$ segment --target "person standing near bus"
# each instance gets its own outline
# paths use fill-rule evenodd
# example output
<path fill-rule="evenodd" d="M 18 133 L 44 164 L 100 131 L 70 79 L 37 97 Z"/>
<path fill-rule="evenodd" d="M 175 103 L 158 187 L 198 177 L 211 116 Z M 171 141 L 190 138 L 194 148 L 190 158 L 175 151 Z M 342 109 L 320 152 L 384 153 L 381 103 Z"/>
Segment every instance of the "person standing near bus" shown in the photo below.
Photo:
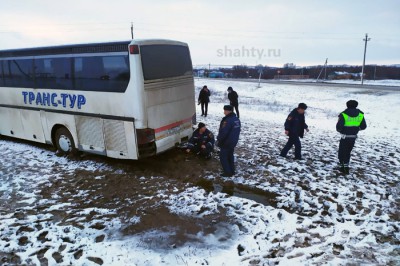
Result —
<path fill-rule="evenodd" d="M 342 112 L 339 117 L 336 127 L 337 131 L 341 134 L 341 140 L 340 138 L 338 157 L 340 165 L 340 171 L 345 174 L 349 174 L 349 165 L 351 154 L 351 152 L 354 147 L 358 132 L 361 130 L 365 130 L 367 126 L 364 116 L 364 113 L 357 108 L 358 102 L 354 100 L 351 100 L 346 103 L 347 109 Z"/>
<path fill-rule="evenodd" d="M 228 98 L 230 102 L 230 105 L 234 107 L 236 112 L 237 118 L 241 117 L 239 116 L 238 101 L 238 99 L 239 97 L 236 91 L 234 91 L 232 87 L 228 87 Z"/>
<path fill-rule="evenodd" d="M 199 94 L 198 100 L 198 104 L 201 104 L 201 108 L 202 114 L 201 116 L 203 116 L 207 117 L 208 109 L 208 104 L 210 101 L 209 97 L 210 97 L 211 94 L 207 86 L 205 84 Z"/>
<path fill-rule="evenodd" d="M 241 125 L 240 121 L 237 117 L 233 111 L 233 106 L 229 105 L 224 105 L 224 111 L 225 117 L 221 120 L 219 131 L 217 138 L 217 145 L 220 149 L 220 160 L 223 170 L 222 177 L 231 177 L 235 174 L 234 155 L 234 149 L 238 142 L 241 129 Z"/>

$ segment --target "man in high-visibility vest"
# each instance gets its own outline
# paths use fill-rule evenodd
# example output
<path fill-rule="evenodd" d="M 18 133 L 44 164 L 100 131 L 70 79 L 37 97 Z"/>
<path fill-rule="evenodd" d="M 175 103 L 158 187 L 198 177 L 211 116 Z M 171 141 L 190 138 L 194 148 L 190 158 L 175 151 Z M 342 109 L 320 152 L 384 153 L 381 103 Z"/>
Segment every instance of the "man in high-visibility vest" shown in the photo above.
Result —
<path fill-rule="evenodd" d="M 341 140 L 340 140 L 338 156 L 340 165 L 340 170 L 345 174 L 349 174 L 349 164 L 352 150 L 355 144 L 358 132 L 361 130 L 365 130 L 367 126 L 365 120 L 364 113 L 357 108 L 358 102 L 354 100 L 351 100 L 346 103 L 348 108 L 339 115 L 339 119 L 336 126 L 337 131 L 341 134 Z"/>

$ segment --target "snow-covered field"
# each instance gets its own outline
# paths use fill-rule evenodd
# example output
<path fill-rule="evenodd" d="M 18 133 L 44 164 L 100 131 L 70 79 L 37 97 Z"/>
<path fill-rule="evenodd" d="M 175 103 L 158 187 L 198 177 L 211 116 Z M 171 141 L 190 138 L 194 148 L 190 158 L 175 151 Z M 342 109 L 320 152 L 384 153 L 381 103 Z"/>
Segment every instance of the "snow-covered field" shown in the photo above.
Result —
<path fill-rule="evenodd" d="M 196 94 L 203 85 L 208 85 L 212 93 L 208 118 L 198 117 L 198 121 L 204 121 L 215 134 L 223 114 L 222 107 L 226 103 L 227 87 L 231 86 L 239 93 L 242 128 L 241 139 L 236 150 L 238 174 L 230 179 L 220 178 L 217 153 L 211 161 L 202 161 L 175 151 L 140 162 L 124 162 L 93 156 L 76 159 L 57 157 L 48 147 L 8 139 L 0 140 L 0 264 L 55 265 L 322 265 L 400 265 L 400 141 L 397 137 L 400 133 L 400 93 L 377 90 L 267 84 L 258 89 L 256 83 L 196 79 Z M 335 130 L 337 117 L 349 99 L 356 99 L 365 113 L 368 129 L 360 133 L 353 155 L 351 175 L 341 177 L 336 168 L 339 137 Z M 283 123 L 287 115 L 300 101 L 309 105 L 306 120 L 311 129 L 302 142 L 305 161 L 295 161 L 276 156 L 287 140 L 283 133 Z"/>
<path fill-rule="evenodd" d="M 365 80 L 364 81 L 364 85 L 369 85 L 388 86 L 396 86 L 400 87 L 400 80 L 385 79 L 383 80 L 371 80 L 367 79 Z M 331 83 L 350 84 L 354 85 L 355 84 L 361 84 L 361 80 L 342 79 L 344 80 L 320 80 L 319 82 Z M 295 80 L 291 79 L 292 80 L 285 80 L 287 81 L 306 82 L 316 82 L 316 80 L 314 79 L 299 79 Z"/>
<path fill-rule="evenodd" d="M 364 80 L 364 84 L 368 85 L 372 85 L 389 86 L 400 86 L 400 80 L 393 80 L 389 79 L 383 80 L 372 80 L 366 79 L 368 80 Z M 334 80 L 330 81 L 327 82 L 337 83 L 354 84 L 358 84 L 362 83 L 358 80 Z"/>

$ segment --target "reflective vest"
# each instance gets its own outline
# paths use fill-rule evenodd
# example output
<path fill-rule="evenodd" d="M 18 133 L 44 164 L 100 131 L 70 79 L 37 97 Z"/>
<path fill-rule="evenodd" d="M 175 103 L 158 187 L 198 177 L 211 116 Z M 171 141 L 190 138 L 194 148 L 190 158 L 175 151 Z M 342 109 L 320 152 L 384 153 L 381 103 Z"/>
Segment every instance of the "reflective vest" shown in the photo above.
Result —
<path fill-rule="evenodd" d="M 355 117 L 352 117 L 344 113 L 342 113 L 344 120 L 344 126 L 347 127 L 360 127 L 362 121 L 364 117 L 364 115 L 363 113 L 359 113 L 359 115 Z"/>

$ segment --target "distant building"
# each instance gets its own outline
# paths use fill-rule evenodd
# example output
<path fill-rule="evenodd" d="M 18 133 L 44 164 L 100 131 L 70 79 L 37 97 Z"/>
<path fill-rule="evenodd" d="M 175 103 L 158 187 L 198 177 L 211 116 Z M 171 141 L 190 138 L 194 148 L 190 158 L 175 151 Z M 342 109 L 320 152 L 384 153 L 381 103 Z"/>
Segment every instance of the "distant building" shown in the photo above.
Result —
<path fill-rule="evenodd" d="M 224 78 L 225 74 L 223 72 L 219 71 L 213 71 L 209 73 L 208 77 L 211 78 Z"/>
<path fill-rule="evenodd" d="M 201 70 L 203 69 L 199 70 L 194 70 L 194 76 L 199 77 L 205 77 L 206 75 L 205 70 Z"/>

